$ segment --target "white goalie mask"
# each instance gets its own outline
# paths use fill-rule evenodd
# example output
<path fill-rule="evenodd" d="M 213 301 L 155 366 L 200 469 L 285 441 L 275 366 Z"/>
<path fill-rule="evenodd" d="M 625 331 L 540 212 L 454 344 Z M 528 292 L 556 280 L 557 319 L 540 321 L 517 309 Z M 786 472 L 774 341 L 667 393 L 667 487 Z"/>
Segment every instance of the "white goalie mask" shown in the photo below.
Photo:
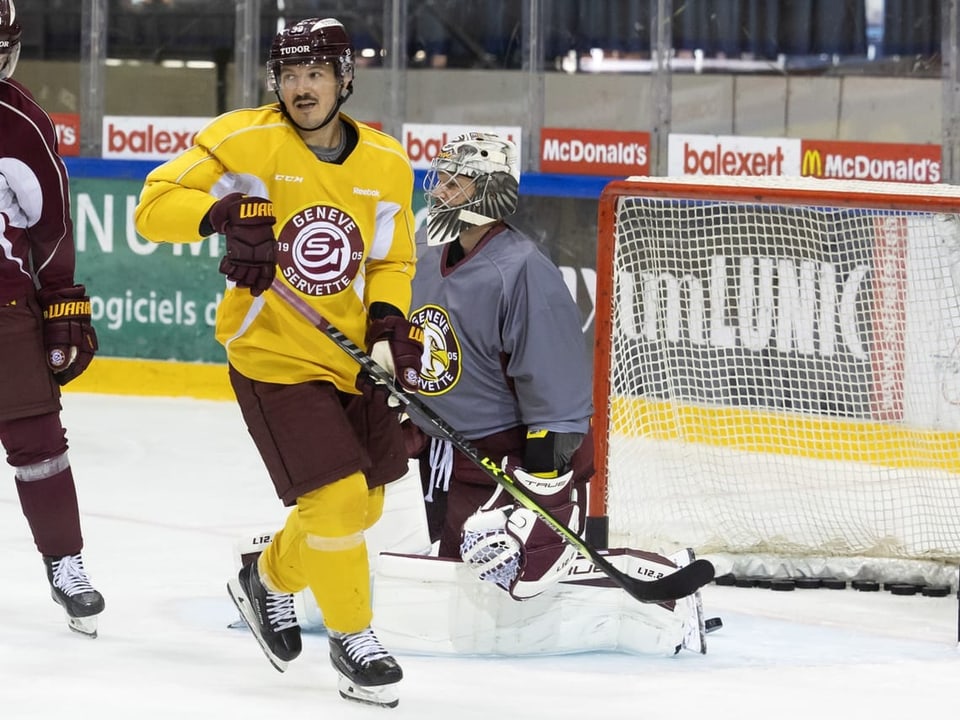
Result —
<path fill-rule="evenodd" d="M 490 133 L 472 132 L 461 136 L 443 146 L 433 161 L 423 183 L 428 208 L 427 225 L 428 245 L 440 245 L 453 241 L 466 227 L 482 225 L 511 215 L 517 211 L 520 174 L 517 148 L 513 142 Z"/>

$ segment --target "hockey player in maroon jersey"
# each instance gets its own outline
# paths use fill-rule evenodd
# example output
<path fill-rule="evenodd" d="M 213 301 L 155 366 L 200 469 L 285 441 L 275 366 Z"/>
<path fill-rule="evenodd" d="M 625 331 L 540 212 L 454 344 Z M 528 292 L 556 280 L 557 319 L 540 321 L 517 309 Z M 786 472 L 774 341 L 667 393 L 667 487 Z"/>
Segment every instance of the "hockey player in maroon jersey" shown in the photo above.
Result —
<path fill-rule="evenodd" d="M 396 706 L 402 669 L 374 635 L 365 532 L 382 514 L 384 486 L 407 472 L 407 460 L 395 411 L 387 407 L 385 393 L 357 390 L 358 365 L 269 288 L 282 283 L 390 370 L 407 389 L 416 390 L 422 348 L 418 330 L 406 320 L 415 263 L 412 208 L 413 172 L 403 147 L 395 139 L 350 118 L 339 110 L 354 88 L 354 49 L 347 31 L 338 20 L 313 18 L 292 24 L 276 34 L 267 65 L 268 81 L 279 102 L 222 114 L 198 133 L 194 146 L 148 175 L 136 212 L 137 230 L 154 242 L 195 242 L 217 231 L 226 237 L 226 254 L 219 267 L 229 282 L 216 319 L 216 335 L 226 348 L 230 379 L 248 428 L 283 504 L 291 509 L 284 528 L 275 534 L 256 563 L 245 566 L 228 585 L 229 593 L 273 666 L 282 671 L 302 650 L 300 631 L 293 609 L 293 594 L 310 589 L 327 623 L 330 659 L 340 677 L 340 693 L 346 698 L 379 705 Z"/>
<path fill-rule="evenodd" d="M 576 532 L 583 527 L 587 482 L 593 471 L 590 420 L 592 414 L 591 379 L 579 312 L 557 268 L 528 237 L 504 220 L 517 210 L 520 173 L 516 145 L 492 134 L 469 133 L 442 147 L 423 183 L 428 203 L 426 239 L 414 285 L 411 320 L 425 329 L 425 343 L 420 390 L 424 402 L 474 444 L 482 456 L 504 458 L 517 482 L 543 506 Z M 562 576 L 577 553 L 530 509 L 519 507 L 475 465 L 435 437 L 432 442 L 427 498 L 447 500 L 438 544 L 440 557 L 462 557 L 482 575 L 520 599 L 537 595 Z M 430 434 L 430 423 L 419 423 L 422 430 Z"/>
<path fill-rule="evenodd" d="M 21 30 L 13 0 L 0 0 L 0 233 L 0 342 L 4 348 L 0 362 L 0 440 L 7 454 L 7 462 L 15 468 L 15 481 L 20 503 L 47 571 L 53 599 L 65 609 L 70 629 L 96 638 L 98 616 L 104 609 L 104 598 L 92 587 L 81 557 L 83 543 L 75 484 L 67 453 L 68 445 L 60 417 L 60 387 L 80 375 L 88 366 L 98 348 L 85 287 L 74 282 L 75 256 L 67 173 L 59 156 L 54 124 L 27 89 L 12 79 L 20 51 Z"/>

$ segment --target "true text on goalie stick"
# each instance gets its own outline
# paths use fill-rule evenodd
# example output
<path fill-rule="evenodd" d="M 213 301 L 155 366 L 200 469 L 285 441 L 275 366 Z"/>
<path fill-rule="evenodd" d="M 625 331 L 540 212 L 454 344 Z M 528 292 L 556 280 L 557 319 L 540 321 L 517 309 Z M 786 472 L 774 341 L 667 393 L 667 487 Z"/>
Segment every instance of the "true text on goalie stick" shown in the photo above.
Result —
<path fill-rule="evenodd" d="M 688 596 L 713 579 L 715 571 L 713 565 L 708 561 L 701 559 L 656 580 L 646 581 L 634 578 L 619 570 L 596 549 L 591 546 L 528 495 L 498 463 L 480 454 L 467 439 L 428 407 L 416 396 L 405 392 L 397 387 L 391 374 L 375 362 L 366 352 L 330 323 L 277 277 L 270 289 L 354 359 L 371 379 L 384 387 L 386 391 L 403 405 L 413 409 L 429 423 L 447 440 L 505 490 L 519 503 L 539 516 L 559 535 L 593 563 L 619 586 L 638 601 L 649 603 L 667 602 Z"/>

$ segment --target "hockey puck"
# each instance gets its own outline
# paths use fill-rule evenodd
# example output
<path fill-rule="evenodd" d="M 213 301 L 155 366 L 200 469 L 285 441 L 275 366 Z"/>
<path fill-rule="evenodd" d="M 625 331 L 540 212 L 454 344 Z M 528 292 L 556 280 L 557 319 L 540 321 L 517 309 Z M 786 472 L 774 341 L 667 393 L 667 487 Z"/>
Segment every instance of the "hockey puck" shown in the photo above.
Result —
<path fill-rule="evenodd" d="M 768 589 L 771 587 L 772 579 L 768 577 L 756 577 L 752 578 L 754 586 L 759 588 Z"/>
<path fill-rule="evenodd" d="M 892 595 L 907 596 L 911 596 L 916 594 L 921 588 L 917 585 L 904 583 L 890 583 L 888 589 Z"/>
<path fill-rule="evenodd" d="M 704 633 L 710 633 L 720 629 L 724 626 L 721 617 L 712 617 L 710 618 L 706 618 L 704 622 Z"/>
<path fill-rule="evenodd" d="M 793 591 L 796 587 L 794 580 L 787 578 L 775 578 L 770 581 L 769 589 L 776 591 Z"/>
<path fill-rule="evenodd" d="M 716 585 L 721 586 L 734 586 L 736 582 L 736 577 L 732 573 L 728 573 L 723 575 L 717 576 L 714 581 Z"/>
<path fill-rule="evenodd" d="M 950 595 L 951 590 L 950 586 L 931 585 L 922 587 L 921 594 L 928 597 L 945 597 Z"/>
<path fill-rule="evenodd" d="M 823 583 L 820 578 L 810 577 L 796 577 L 798 578 L 793 578 L 796 588 L 803 589 L 814 589 L 822 587 Z"/>
<path fill-rule="evenodd" d="M 831 578 L 821 578 L 821 586 L 828 589 L 842 590 L 846 589 L 847 585 L 846 581 L 836 578 L 829 577 Z"/>
<path fill-rule="evenodd" d="M 880 590 L 880 583 L 875 581 L 863 580 L 859 580 L 851 582 L 851 586 L 856 590 L 866 592 L 875 592 Z"/>
<path fill-rule="evenodd" d="M 736 577 L 734 583 L 735 587 L 746 588 L 751 588 L 756 587 L 756 579 L 749 577 Z"/>

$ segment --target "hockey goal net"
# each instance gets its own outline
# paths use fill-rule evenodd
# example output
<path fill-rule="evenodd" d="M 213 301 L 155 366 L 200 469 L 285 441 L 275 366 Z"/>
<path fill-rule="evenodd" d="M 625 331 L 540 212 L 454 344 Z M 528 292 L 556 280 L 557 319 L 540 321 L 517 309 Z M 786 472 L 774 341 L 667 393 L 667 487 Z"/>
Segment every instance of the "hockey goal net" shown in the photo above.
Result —
<path fill-rule="evenodd" d="M 600 200 L 596 311 L 595 395 L 598 474 L 591 486 L 590 515 L 608 517 L 610 543 L 668 553 L 685 546 L 714 560 L 720 572 L 762 576 L 817 576 L 955 585 L 960 556 L 960 188 L 804 179 L 633 178 L 608 184 Z"/>

